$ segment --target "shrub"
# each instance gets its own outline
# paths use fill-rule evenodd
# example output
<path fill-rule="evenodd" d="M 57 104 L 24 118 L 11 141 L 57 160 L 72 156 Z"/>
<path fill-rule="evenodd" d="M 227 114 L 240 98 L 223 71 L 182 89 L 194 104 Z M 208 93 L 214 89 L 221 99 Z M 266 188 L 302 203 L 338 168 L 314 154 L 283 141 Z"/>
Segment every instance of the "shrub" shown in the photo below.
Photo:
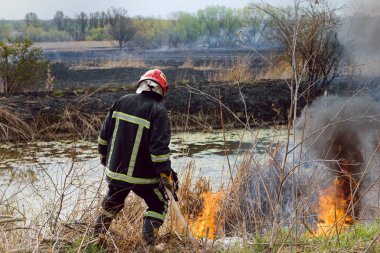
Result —
<path fill-rule="evenodd" d="M 26 39 L 22 41 L 17 39 L 12 42 L 0 42 L 0 91 L 7 93 L 35 90 L 44 87 L 47 74 L 48 62 L 43 56 L 43 52 L 41 48 L 33 48 L 30 40 Z"/>

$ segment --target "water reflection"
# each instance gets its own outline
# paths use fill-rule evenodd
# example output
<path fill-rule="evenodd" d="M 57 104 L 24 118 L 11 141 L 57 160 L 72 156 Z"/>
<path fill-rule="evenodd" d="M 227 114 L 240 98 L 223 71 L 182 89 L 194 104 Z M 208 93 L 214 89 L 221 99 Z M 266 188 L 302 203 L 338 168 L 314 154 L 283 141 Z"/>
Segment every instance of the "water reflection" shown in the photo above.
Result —
<path fill-rule="evenodd" d="M 27 217 L 34 217 L 56 213 L 61 203 L 66 215 L 70 212 L 77 209 L 79 205 L 85 208 L 100 201 L 99 191 L 105 193 L 106 187 L 104 176 L 104 169 L 100 164 L 95 141 L 62 140 L 55 142 L 18 143 L 0 144 L 0 208 L 5 205 L 10 205 L 17 210 L 21 210 Z M 180 176 L 190 162 L 194 163 L 196 168 L 194 177 L 205 176 L 210 178 L 213 189 L 217 190 L 229 180 L 231 171 L 235 172 L 241 159 L 245 152 L 254 152 L 258 159 L 264 159 L 265 150 L 275 143 L 284 140 L 286 131 L 275 129 L 261 129 L 253 131 L 236 130 L 227 132 L 201 133 L 178 133 L 173 135 L 171 144 L 172 156 L 172 165 Z"/>
<path fill-rule="evenodd" d="M 170 146 L 171 150 L 173 167 L 180 171 L 191 161 L 195 162 L 199 175 L 205 175 L 216 179 L 220 173 L 226 170 L 228 163 L 228 159 L 236 165 L 235 160 L 248 151 L 256 153 L 258 157 L 262 156 L 271 145 L 284 140 L 285 136 L 285 131 L 280 129 L 260 129 L 251 131 L 240 130 L 236 130 L 225 132 L 219 131 L 211 133 L 194 132 L 190 133 L 179 133 L 173 134 Z M 97 144 L 94 142 L 79 140 L 63 140 L 54 142 L 17 143 L 5 144 L 0 144 L 0 170 L 1 184 L 17 181 L 22 182 L 28 182 L 38 179 L 38 174 L 43 170 L 53 170 L 55 165 L 60 164 L 63 170 L 72 163 L 79 163 L 83 166 L 98 166 Z"/>

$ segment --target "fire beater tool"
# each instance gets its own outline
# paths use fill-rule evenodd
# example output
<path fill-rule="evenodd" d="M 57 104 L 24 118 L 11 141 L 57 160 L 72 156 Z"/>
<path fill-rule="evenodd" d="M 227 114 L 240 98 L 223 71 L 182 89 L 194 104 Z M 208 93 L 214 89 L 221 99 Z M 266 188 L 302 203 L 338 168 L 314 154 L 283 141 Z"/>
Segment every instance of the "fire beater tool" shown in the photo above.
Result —
<path fill-rule="evenodd" d="M 190 240 L 193 244 L 197 244 L 198 243 L 197 241 L 192 234 L 188 222 L 186 222 L 186 221 L 180 210 L 178 205 L 174 197 L 172 192 L 166 187 L 164 187 L 165 189 L 165 191 L 173 207 L 175 212 L 183 227 L 185 227 Z"/>

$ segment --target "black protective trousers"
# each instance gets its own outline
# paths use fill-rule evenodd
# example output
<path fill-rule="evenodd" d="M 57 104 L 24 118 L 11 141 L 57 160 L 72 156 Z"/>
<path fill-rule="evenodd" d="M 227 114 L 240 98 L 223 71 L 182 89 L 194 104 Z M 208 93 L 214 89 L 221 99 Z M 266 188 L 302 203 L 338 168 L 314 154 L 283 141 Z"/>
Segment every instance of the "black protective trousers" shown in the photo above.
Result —
<path fill-rule="evenodd" d="M 103 200 L 102 206 L 104 210 L 115 215 L 123 209 L 125 200 L 131 190 L 138 196 L 144 200 L 148 207 L 143 217 L 150 217 L 155 218 L 163 222 L 166 214 L 167 213 L 168 201 L 166 197 L 162 188 L 160 188 L 158 184 L 146 185 L 140 185 L 130 184 L 130 186 L 121 188 L 116 186 L 110 185 L 107 194 Z"/>

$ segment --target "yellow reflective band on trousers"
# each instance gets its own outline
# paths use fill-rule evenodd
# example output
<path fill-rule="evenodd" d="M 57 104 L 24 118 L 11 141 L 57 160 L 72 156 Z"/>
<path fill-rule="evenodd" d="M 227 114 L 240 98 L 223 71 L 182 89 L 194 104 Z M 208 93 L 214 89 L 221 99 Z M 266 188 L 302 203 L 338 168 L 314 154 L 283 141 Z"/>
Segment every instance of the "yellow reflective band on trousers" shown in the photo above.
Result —
<path fill-rule="evenodd" d="M 113 118 L 115 118 L 130 122 L 136 124 L 141 125 L 147 128 L 148 130 L 150 127 L 150 122 L 142 118 L 140 118 L 135 116 L 120 112 L 116 111 L 114 111 L 112 115 Z"/>
<path fill-rule="evenodd" d="M 152 211 L 148 211 L 143 215 L 146 217 L 150 217 L 160 219 L 160 220 L 164 221 L 165 217 L 165 215 Z"/>
<path fill-rule="evenodd" d="M 106 145 L 109 143 L 105 140 L 101 139 L 100 135 L 98 138 L 98 143 L 101 145 L 107 146 Z"/>
<path fill-rule="evenodd" d="M 159 182 L 160 178 L 141 178 L 133 177 L 120 173 L 113 172 L 106 168 L 105 172 L 108 177 L 115 180 L 118 180 L 133 184 L 154 184 Z"/>
<path fill-rule="evenodd" d="M 158 197 L 160 201 L 165 203 L 164 208 L 164 210 L 163 215 L 166 216 L 167 211 L 168 207 L 168 203 L 167 202 L 160 191 L 159 190 L 158 188 L 154 188 L 154 191 L 155 193 Z"/>
<path fill-rule="evenodd" d="M 170 158 L 170 154 L 156 155 L 158 156 L 154 155 L 150 154 L 152 155 L 150 155 L 151 157 L 152 162 L 164 162 L 169 160 Z"/>

